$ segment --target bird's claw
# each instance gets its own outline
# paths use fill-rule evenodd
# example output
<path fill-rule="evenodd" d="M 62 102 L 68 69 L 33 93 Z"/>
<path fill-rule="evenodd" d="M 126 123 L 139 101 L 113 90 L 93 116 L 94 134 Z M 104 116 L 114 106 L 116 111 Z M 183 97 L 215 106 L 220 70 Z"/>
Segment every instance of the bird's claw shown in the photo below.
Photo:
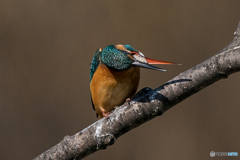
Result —
<path fill-rule="evenodd" d="M 131 100 L 132 99 L 128 98 L 127 97 L 126 102 L 130 102 Z"/>
<path fill-rule="evenodd" d="M 110 112 L 106 113 L 103 111 L 102 113 L 104 118 L 105 117 L 107 119 L 109 119 L 108 114 L 109 116 Z"/>
<path fill-rule="evenodd" d="M 107 116 L 111 113 L 109 112 L 106 113 L 105 110 L 100 107 L 100 109 L 102 113 L 103 117 L 105 117 L 106 119 L 110 118 Z"/>
<path fill-rule="evenodd" d="M 126 101 L 128 104 L 129 106 L 130 104 L 131 99 L 129 98 L 127 98 Z"/>

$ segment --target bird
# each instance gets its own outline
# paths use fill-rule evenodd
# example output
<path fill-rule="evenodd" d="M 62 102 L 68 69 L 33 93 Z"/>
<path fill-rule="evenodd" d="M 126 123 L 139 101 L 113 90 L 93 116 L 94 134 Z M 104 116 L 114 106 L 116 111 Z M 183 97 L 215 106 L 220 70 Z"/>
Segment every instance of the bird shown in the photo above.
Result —
<path fill-rule="evenodd" d="M 140 78 L 140 67 L 150 69 L 161 71 L 165 71 L 167 70 L 151 65 L 152 64 L 176 64 L 176 63 L 152 59 L 145 57 L 143 53 L 135 49 L 131 46 L 127 44 L 127 45 L 118 44 L 116 45 L 110 45 L 101 50 L 101 48 L 97 49 L 90 64 L 90 90 L 91 100 L 93 108 L 96 112 L 97 117 L 100 119 L 104 117 L 108 118 L 109 113 L 117 107 L 125 102 L 130 100 L 135 94 L 137 90 L 139 84 Z"/>

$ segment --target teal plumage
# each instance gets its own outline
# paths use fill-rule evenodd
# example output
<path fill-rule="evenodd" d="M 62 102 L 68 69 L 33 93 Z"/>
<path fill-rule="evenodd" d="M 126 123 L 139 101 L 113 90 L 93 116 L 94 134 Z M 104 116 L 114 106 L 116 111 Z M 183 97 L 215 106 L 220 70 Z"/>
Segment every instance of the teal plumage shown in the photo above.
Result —
<path fill-rule="evenodd" d="M 133 61 L 127 54 L 127 51 L 120 50 L 115 47 L 115 45 L 109 45 L 101 51 L 100 47 L 95 53 L 91 62 L 90 69 L 90 83 L 91 81 L 93 76 L 101 60 L 105 65 L 115 70 L 126 70 L 130 68 Z M 127 44 L 128 45 L 123 45 L 127 50 L 133 52 L 138 52 L 134 48 Z"/>
<path fill-rule="evenodd" d="M 99 49 L 101 48 L 97 49 L 94 55 L 90 65 L 90 83 L 91 81 L 93 76 L 100 62 L 101 53 L 101 49 Z"/>
<path fill-rule="evenodd" d="M 131 46 L 127 44 L 128 45 L 124 45 L 124 47 L 128 50 L 132 52 L 136 52 L 138 51 Z"/>
<path fill-rule="evenodd" d="M 102 54 L 102 55 L 101 59 L 104 64 L 113 69 L 118 70 L 126 70 L 130 68 L 133 61 L 127 54 L 127 51 L 117 49 L 115 46 L 116 45 L 110 45 L 103 49 Z"/>

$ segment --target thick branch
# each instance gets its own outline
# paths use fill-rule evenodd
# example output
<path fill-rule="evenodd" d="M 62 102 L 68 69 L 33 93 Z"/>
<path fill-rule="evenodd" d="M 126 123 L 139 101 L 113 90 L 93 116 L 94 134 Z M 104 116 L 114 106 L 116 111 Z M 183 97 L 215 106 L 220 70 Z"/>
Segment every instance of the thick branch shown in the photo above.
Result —
<path fill-rule="evenodd" d="M 58 144 L 35 158 L 35 160 L 46 159 L 72 159 L 76 158 L 81 159 L 101 149 L 104 149 L 115 142 L 117 138 L 134 128 L 154 118 L 163 114 L 164 112 L 188 97 L 197 92 L 223 78 L 227 78 L 231 74 L 240 70 L 240 22 L 234 34 L 234 39 L 230 44 L 217 54 L 205 61 L 186 71 L 181 73 L 177 76 L 163 85 L 153 90 L 149 88 L 145 88 L 138 92 L 130 103 L 126 103 L 113 111 L 109 116 L 108 120 L 104 118 L 99 120 L 88 127 L 72 136 L 67 136 Z"/>

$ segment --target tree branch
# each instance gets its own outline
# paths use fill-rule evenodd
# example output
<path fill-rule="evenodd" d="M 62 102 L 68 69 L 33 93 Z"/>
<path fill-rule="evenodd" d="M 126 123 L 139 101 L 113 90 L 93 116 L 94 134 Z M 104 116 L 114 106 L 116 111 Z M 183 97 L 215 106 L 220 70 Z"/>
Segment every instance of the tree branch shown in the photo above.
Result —
<path fill-rule="evenodd" d="M 234 33 L 233 41 L 226 47 L 217 54 L 205 61 L 186 71 L 181 73 L 177 76 L 163 85 L 155 89 L 145 88 L 137 93 L 130 103 L 125 103 L 111 113 L 108 120 L 105 118 L 99 120 L 88 127 L 72 136 L 65 136 L 63 140 L 59 143 L 35 158 L 35 160 L 46 159 L 81 159 L 101 149 L 106 149 L 106 147 L 113 144 L 120 136 L 134 128 L 154 118 L 163 114 L 164 112 L 193 94 L 221 79 L 226 78 L 230 75 L 240 70 L 240 21 L 237 29 Z"/>

